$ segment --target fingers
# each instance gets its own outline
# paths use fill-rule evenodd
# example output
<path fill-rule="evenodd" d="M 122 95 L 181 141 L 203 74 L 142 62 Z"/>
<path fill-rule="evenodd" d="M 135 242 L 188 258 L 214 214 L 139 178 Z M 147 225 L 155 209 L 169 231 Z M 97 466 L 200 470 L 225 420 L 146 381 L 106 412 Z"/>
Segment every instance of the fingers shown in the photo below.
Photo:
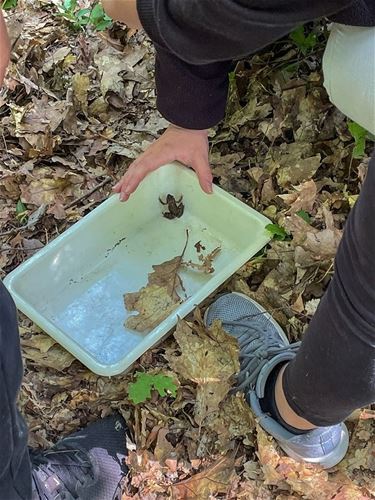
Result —
<path fill-rule="evenodd" d="M 130 165 L 126 173 L 118 183 L 113 187 L 113 191 L 120 194 L 120 201 L 127 201 L 132 193 L 134 192 L 142 181 L 149 173 L 165 163 L 165 161 L 152 161 L 147 154 L 147 156 L 142 156 Z"/>
<path fill-rule="evenodd" d="M 113 188 L 113 192 L 120 194 L 120 201 L 127 201 L 131 195 L 137 188 L 142 181 L 147 175 L 149 173 L 165 163 L 164 159 L 155 162 L 149 159 L 148 156 L 141 157 L 130 165 L 127 172 L 117 184 Z M 192 162 L 191 166 L 197 174 L 200 185 L 202 189 L 205 193 L 210 194 L 213 192 L 212 183 L 212 174 L 208 159 L 206 156 L 201 156 Z"/>
<path fill-rule="evenodd" d="M 210 166 L 208 160 L 208 156 L 203 156 L 196 159 L 192 164 L 192 168 L 197 174 L 199 181 L 201 187 L 204 192 L 208 194 L 212 194 L 213 190 L 212 185 L 213 178 Z"/>

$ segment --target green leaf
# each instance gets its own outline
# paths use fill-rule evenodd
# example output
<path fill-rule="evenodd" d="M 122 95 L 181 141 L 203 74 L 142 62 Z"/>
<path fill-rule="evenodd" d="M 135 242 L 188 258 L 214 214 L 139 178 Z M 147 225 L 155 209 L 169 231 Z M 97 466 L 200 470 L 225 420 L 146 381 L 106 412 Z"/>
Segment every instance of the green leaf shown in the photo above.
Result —
<path fill-rule="evenodd" d="M 91 11 L 90 18 L 90 23 L 97 29 L 95 30 L 101 31 L 110 27 L 112 23 L 112 19 L 108 16 L 105 13 L 103 8 L 100 4 L 96 4 L 92 9 Z"/>
<path fill-rule="evenodd" d="M 18 3 L 18 0 L 4 0 L 1 5 L 1 8 L 5 10 L 8 10 L 16 7 Z"/>
<path fill-rule="evenodd" d="M 20 199 L 17 203 L 16 208 L 16 217 L 20 223 L 25 224 L 23 223 L 27 222 L 28 217 L 28 213 L 27 208 L 22 202 Z"/>
<path fill-rule="evenodd" d="M 110 19 L 108 20 L 103 20 L 94 26 L 97 31 L 103 31 L 109 28 L 112 24 L 112 20 Z"/>
<path fill-rule="evenodd" d="M 297 211 L 296 214 L 297 215 L 303 219 L 303 220 L 309 224 L 310 224 L 311 220 L 311 218 L 309 214 L 305 211 L 303 210 L 299 210 L 301 211 Z"/>
<path fill-rule="evenodd" d="M 289 35 L 291 39 L 302 53 L 304 55 L 305 55 L 316 46 L 317 42 L 317 38 L 315 33 L 311 32 L 306 36 L 305 33 L 305 29 L 303 25 L 298 27 Z"/>
<path fill-rule="evenodd" d="M 98 22 L 102 20 L 105 14 L 103 8 L 100 4 L 97 4 L 92 8 L 90 16 L 90 21 L 93 23 Z"/>
<path fill-rule="evenodd" d="M 355 145 L 352 152 L 352 157 L 356 159 L 363 158 L 365 152 L 366 142 L 367 137 L 368 133 L 367 130 L 355 122 L 352 121 L 348 123 L 348 128 L 351 134 L 354 139 Z"/>
<path fill-rule="evenodd" d="M 288 236 L 284 228 L 283 228 L 277 224 L 269 224 L 266 226 L 266 230 L 272 235 L 273 239 L 284 241 Z"/>
<path fill-rule="evenodd" d="M 89 20 L 91 9 L 89 8 L 83 8 L 85 9 L 80 9 L 76 14 L 76 18 L 80 19 L 81 18 L 88 18 Z"/>
<path fill-rule="evenodd" d="M 63 7 L 66 11 L 74 11 L 77 6 L 77 0 L 64 0 Z"/>
<path fill-rule="evenodd" d="M 18 200 L 16 207 L 16 214 L 18 215 L 22 214 L 28 210 L 21 200 Z"/>
<path fill-rule="evenodd" d="M 151 390 L 153 389 L 157 390 L 160 396 L 173 395 L 171 396 L 176 397 L 177 386 L 176 386 L 171 377 L 161 374 L 150 374 L 142 372 L 135 373 L 136 379 L 135 383 L 130 383 L 128 392 L 130 400 L 135 404 L 141 403 L 151 398 Z"/>

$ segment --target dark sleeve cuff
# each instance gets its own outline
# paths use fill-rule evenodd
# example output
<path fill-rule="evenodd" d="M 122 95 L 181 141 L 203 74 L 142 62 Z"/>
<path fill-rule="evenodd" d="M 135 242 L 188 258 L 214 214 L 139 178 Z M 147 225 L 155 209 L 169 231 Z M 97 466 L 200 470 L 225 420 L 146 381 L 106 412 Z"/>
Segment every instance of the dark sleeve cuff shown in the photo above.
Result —
<path fill-rule="evenodd" d="M 157 46 L 156 67 L 157 107 L 161 114 L 170 122 L 184 128 L 200 130 L 211 128 L 219 123 L 225 115 L 228 87 L 228 72 L 231 66 L 231 62 L 221 62 L 198 66 L 188 64 L 161 47 Z"/>
<path fill-rule="evenodd" d="M 156 60 L 156 69 L 157 107 L 160 113 L 169 121 L 178 126 L 189 129 L 201 130 L 210 128 L 216 125 L 224 118 L 225 114 L 228 86 L 228 73 L 232 62 L 224 61 L 200 65 L 193 65 L 185 62 L 167 48 L 159 32 L 156 20 L 156 4 L 158 0 L 137 0 L 137 8 L 142 26 L 155 45 L 157 53 Z"/>
<path fill-rule="evenodd" d="M 156 14 L 155 5 L 155 0 L 137 0 L 137 9 L 138 13 L 142 26 L 146 32 L 149 37 L 154 43 L 163 44 L 163 42 L 158 31 L 157 26 L 155 19 Z"/>

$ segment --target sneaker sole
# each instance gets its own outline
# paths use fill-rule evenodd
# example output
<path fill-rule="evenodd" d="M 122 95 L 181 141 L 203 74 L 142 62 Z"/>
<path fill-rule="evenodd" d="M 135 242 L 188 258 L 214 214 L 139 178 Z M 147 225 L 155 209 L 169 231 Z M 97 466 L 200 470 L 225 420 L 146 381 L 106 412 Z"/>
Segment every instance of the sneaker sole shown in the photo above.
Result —
<path fill-rule="evenodd" d="M 314 459 L 306 458 L 300 455 L 294 450 L 290 449 L 287 444 L 281 443 L 278 440 L 277 442 L 281 449 L 290 457 L 297 461 L 302 462 L 306 462 L 320 466 L 324 469 L 328 469 L 333 467 L 342 461 L 346 454 L 349 446 L 349 434 L 346 426 L 343 422 L 341 425 L 341 437 L 339 445 L 330 453 Z"/>
<path fill-rule="evenodd" d="M 267 311 L 257 302 L 246 295 L 242 293 L 238 292 L 230 292 L 233 294 L 241 297 L 245 299 L 249 302 L 253 304 L 259 311 L 261 313 L 271 322 L 277 331 L 282 340 L 286 345 L 290 344 L 289 340 L 281 327 Z M 204 322 L 207 326 L 207 318 L 211 305 L 206 310 L 204 316 Z"/>

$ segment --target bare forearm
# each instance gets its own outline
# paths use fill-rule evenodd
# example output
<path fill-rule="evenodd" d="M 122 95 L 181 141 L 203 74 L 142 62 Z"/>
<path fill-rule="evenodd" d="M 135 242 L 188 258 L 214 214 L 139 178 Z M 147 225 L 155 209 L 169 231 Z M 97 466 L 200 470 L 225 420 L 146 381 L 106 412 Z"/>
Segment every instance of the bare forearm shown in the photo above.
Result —
<path fill-rule="evenodd" d="M 122 22 L 131 28 L 137 29 L 141 29 L 142 27 L 138 14 L 137 9 L 137 0 L 102 0 L 102 5 L 106 13 L 114 20 Z"/>
<path fill-rule="evenodd" d="M 10 44 L 8 35 L 5 23 L 2 12 L 0 10 L 0 86 L 2 85 L 6 70 L 9 62 Z"/>

